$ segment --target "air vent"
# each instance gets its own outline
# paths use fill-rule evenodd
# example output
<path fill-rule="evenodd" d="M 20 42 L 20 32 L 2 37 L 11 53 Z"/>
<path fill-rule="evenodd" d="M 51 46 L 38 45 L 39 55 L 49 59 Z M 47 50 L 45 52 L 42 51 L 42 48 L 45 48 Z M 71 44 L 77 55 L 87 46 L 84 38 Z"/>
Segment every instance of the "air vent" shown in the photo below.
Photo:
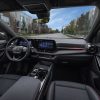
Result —
<path fill-rule="evenodd" d="M 87 47 L 87 52 L 91 54 L 95 54 L 98 50 L 97 46 L 95 45 L 88 44 Z"/>

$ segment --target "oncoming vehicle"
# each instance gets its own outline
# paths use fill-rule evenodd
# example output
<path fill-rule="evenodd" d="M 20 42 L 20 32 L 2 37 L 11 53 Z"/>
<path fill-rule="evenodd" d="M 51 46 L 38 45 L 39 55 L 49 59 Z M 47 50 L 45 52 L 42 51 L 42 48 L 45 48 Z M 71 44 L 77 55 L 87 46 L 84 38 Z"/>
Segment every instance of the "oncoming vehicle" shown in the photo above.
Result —
<path fill-rule="evenodd" d="M 1 0 L 0 3 L 0 100 L 100 100 L 100 1 L 98 0 L 50 0 Z"/>

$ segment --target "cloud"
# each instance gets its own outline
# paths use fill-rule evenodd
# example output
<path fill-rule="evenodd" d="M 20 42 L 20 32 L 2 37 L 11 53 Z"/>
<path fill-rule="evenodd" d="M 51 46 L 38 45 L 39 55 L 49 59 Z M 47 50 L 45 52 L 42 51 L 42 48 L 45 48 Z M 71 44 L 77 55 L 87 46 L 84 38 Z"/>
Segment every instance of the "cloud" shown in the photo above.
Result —
<path fill-rule="evenodd" d="M 55 18 L 55 19 L 50 21 L 48 24 L 49 25 L 55 24 L 56 22 L 56 24 L 62 22 L 64 20 L 61 18 Z"/>

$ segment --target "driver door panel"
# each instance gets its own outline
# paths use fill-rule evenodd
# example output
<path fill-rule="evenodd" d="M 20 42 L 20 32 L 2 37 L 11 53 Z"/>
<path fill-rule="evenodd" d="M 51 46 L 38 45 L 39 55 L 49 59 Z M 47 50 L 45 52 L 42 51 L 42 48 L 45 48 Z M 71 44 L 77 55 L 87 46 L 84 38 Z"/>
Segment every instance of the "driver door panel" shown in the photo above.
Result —
<path fill-rule="evenodd" d="M 1 60 L 5 53 L 6 41 L 4 40 L 0 40 L 0 60 Z"/>

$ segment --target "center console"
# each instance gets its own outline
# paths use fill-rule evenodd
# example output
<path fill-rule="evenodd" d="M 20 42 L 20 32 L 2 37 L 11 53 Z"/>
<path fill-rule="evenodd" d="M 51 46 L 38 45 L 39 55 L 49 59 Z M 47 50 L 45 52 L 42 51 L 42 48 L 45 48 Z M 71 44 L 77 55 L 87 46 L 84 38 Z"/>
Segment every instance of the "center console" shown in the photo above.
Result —
<path fill-rule="evenodd" d="M 38 63 L 34 66 L 34 67 L 32 71 L 29 75 L 29 76 L 35 78 L 33 79 L 37 79 L 41 81 L 40 91 L 44 88 L 47 83 L 49 83 L 51 76 L 51 74 L 52 70 L 51 72 L 53 64 L 51 62 L 47 62 L 43 61 Z"/>
<path fill-rule="evenodd" d="M 46 86 L 47 87 L 51 77 L 52 63 L 50 62 L 42 62 L 44 61 L 37 63 L 34 67 L 31 73 L 27 76 L 23 76 L 18 80 L 16 82 L 13 86 L 9 88 L 5 94 L 0 98 L 0 100 L 41 100 L 42 97 L 44 93 L 44 90 L 46 90 Z"/>

